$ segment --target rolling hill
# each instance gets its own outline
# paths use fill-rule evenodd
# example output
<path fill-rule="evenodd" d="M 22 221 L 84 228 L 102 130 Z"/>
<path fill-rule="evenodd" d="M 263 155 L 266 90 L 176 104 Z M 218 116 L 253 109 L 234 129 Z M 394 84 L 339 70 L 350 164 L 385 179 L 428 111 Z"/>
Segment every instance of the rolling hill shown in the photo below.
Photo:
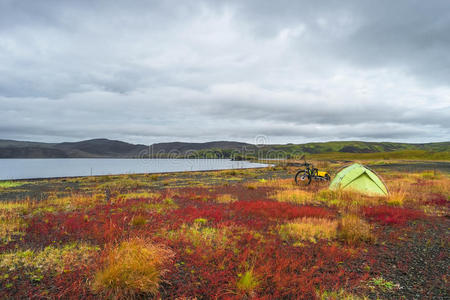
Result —
<path fill-rule="evenodd" d="M 0 140 L 0 158 L 130 158 L 137 157 L 141 151 L 145 151 L 149 147 L 144 145 L 136 145 L 123 142 L 105 139 L 93 139 L 84 141 L 76 142 L 50 143 L 45 143 L 27 142 L 7 140 Z"/>
<path fill-rule="evenodd" d="M 150 157 L 201 157 L 212 158 L 216 157 L 227 158 L 238 156 L 242 158 L 253 157 L 275 157 L 283 155 L 289 157 L 295 156 L 305 153 L 318 156 L 328 153 L 333 153 L 337 156 L 346 157 L 346 154 L 364 154 L 370 158 L 370 153 L 392 153 L 396 152 L 415 153 L 439 153 L 438 157 L 446 158 L 450 150 L 450 142 L 430 143 L 413 144 L 407 143 L 375 142 L 349 141 L 338 141 L 318 143 L 274 145 L 256 145 L 245 143 L 229 141 L 218 141 L 202 143 L 185 143 L 181 142 L 163 143 L 158 143 L 148 146 L 140 144 L 136 145 L 120 141 L 105 139 L 92 139 L 78 142 L 48 143 L 31 142 L 27 141 L 0 140 L 0 158 L 127 158 Z"/>

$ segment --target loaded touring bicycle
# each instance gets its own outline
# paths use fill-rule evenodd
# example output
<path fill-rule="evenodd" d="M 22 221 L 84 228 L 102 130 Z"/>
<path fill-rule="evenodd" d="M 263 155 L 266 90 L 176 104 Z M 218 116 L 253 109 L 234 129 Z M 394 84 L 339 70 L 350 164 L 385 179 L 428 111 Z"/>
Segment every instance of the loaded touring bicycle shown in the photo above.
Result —
<path fill-rule="evenodd" d="M 308 185 L 310 184 L 312 180 L 319 181 L 330 181 L 331 178 L 328 172 L 319 170 L 309 163 L 308 164 L 302 155 L 302 159 L 304 159 L 304 163 L 300 166 L 306 167 L 305 168 L 298 171 L 297 172 L 295 176 L 295 182 L 299 185 Z"/>

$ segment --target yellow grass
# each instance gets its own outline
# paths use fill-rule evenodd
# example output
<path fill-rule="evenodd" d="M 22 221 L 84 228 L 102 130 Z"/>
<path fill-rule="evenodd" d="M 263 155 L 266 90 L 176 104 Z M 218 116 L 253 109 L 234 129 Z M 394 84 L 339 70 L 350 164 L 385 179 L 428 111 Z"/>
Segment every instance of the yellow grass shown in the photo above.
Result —
<path fill-rule="evenodd" d="M 392 191 L 390 192 L 386 202 L 387 202 L 388 205 L 395 206 L 403 206 L 405 199 L 405 198 L 407 194 L 405 190 L 403 189 L 399 189 L 401 190 Z"/>
<path fill-rule="evenodd" d="M 133 217 L 130 223 L 131 226 L 136 227 L 140 227 L 146 224 L 147 223 L 147 219 L 143 216 L 139 215 Z"/>
<path fill-rule="evenodd" d="M 450 197 L 450 178 L 448 175 L 446 178 L 442 177 L 441 179 L 433 180 L 431 182 L 431 186 L 430 191 L 434 193 L 440 193 L 446 195 Z"/>
<path fill-rule="evenodd" d="M 187 240 L 195 247 L 209 247 L 215 249 L 222 249 L 229 248 L 235 250 L 234 245 L 240 234 L 252 235 L 255 239 L 262 240 L 263 236 L 259 233 L 242 226 L 235 225 L 231 225 L 216 227 L 208 226 L 208 220 L 204 218 L 199 218 L 194 220 L 193 224 L 184 224 L 178 229 L 169 231 L 161 230 L 160 235 L 172 240 Z M 191 249 L 185 249 L 188 253 Z"/>
<path fill-rule="evenodd" d="M 315 195 L 317 202 L 327 206 L 333 207 L 338 207 L 341 212 L 356 212 L 361 207 L 370 206 L 374 206 L 382 204 L 385 200 L 381 197 L 373 197 L 362 195 L 362 194 L 350 191 L 340 191 L 342 190 L 333 191 L 326 189 L 322 189 Z"/>
<path fill-rule="evenodd" d="M 310 192 L 297 188 L 298 189 L 286 189 L 277 191 L 275 194 L 271 195 L 271 198 L 276 200 L 280 202 L 287 202 L 299 204 L 305 204 L 314 203 L 314 194 Z"/>
<path fill-rule="evenodd" d="M 0 201 L 0 214 L 2 214 L 8 212 L 13 212 L 16 214 L 25 214 L 31 211 L 31 210 L 36 204 L 37 203 L 29 199 L 24 200 L 11 202 L 9 200 L 8 202 Z"/>
<path fill-rule="evenodd" d="M 171 239 L 186 239 L 190 241 L 195 247 L 201 246 L 205 246 L 217 248 L 225 248 L 229 239 L 231 232 L 230 228 L 226 227 L 217 228 L 213 227 L 206 226 L 207 220 L 205 219 L 197 219 L 195 223 L 190 225 L 184 223 L 178 230 L 166 232 L 166 236 Z"/>
<path fill-rule="evenodd" d="M 374 236 L 371 232 L 372 226 L 360 218 L 356 215 L 344 215 L 339 222 L 338 231 L 338 235 L 339 239 L 350 244 L 356 244 L 362 242 L 370 242 L 374 240 Z"/>
<path fill-rule="evenodd" d="M 157 202 L 141 202 L 134 205 L 129 208 L 132 212 L 153 211 L 163 214 L 173 209 L 179 208 L 178 207 L 178 206 L 174 201 L 172 198 L 167 197 L 161 201 Z"/>
<path fill-rule="evenodd" d="M 279 226 L 278 229 L 278 233 L 283 240 L 292 241 L 300 246 L 302 241 L 307 241 L 315 243 L 319 240 L 331 240 L 337 238 L 345 242 L 352 244 L 356 244 L 362 242 L 369 242 L 374 240 L 374 237 L 371 232 L 371 226 L 366 222 L 355 215 L 344 215 L 339 221 L 320 218 L 307 218 L 307 217 L 289 222 Z"/>
<path fill-rule="evenodd" d="M 8 213 L 2 213 L 0 216 L 0 243 L 7 243 L 22 237 L 25 233 L 25 228 L 26 230 L 27 225 L 24 219 L 10 212 Z"/>
<path fill-rule="evenodd" d="M 442 175 L 441 174 L 440 172 L 437 172 L 433 170 L 428 170 L 426 171 L 422 171 L 424 172 L 420 173 L 420 177 L 424 179 L 429 179 L 433 180 L 436 179 L 440 179 Z"/>
<path fill-rule="evenodd" d="M 47 201 L 41 202 L 39 206 L 43 207 L 46 206 L 56 206 L 60 210 L 64 210 L 68 211 L 73 210 L 79 208 L 87 208 L 92 207 L 101 202 L 101 198 L 96 196 L 85 194 L 72 194 L 69 196 L 63 197 L 51 196 Z"/>
<path fill-rule="evenodd" d="M 31 212 L 36 205 L 35 201 L 27 200 L 12 202 L 0 202 L 0 243 L 5 243 L 20 239 L 24 235 L 27 224 L 23 216 Z"/>
<path fill-rule="evenodd" d="M 254 189 L 259 187 L 263 187 L 281 189 L 292 189 L 296 187 L 295 183 L 293 179 L 274 179 L 268 180 L 264 179 L 260 179 L 260 180 L 252 182 L 248 182 L 243 185 L 250 189 Z"/>
<path fill-rule="evenodd" d="M 138 238 L 133 238 L 122 242 L 107 253 L 104 268 L 100 270 L 95 274 L 92 286 L 94 292 L 110 298 L 134 299 L 143 295 L 152 296 L 156 295 L 163 277 L 166 271 L 165 265 L 171 262 L 174 253 L 166 247 L 161 245 L 156 245 L 144 239 Z"/>
<path fill-rule="evenodd" d="M 218 196 L 217 195 L 216 202 L 221 203 L 232 203 L 238 201 L 237 197 L 234 196 L 230 194 L 223 194 Z"/>
<path fill-rule="evenodd" d="M 328 240 L 336 238 L 338 223 L 336 220 L 332 220 L 320 218 L 309 218 L 305 217 L 294 221 L 289 222 L 279 226 L 278 231 L 281 238 L 285 240 L 292 240 L 296 242 L 303 241 L 309 241 L 314 243 L 322 239 Z"/>
<path fill-rule="evenodd" d="M 131 192 L 129 193 L 125 193 L 120 195 L 119 197 L 121 200 L 138 199 L 156 199 L 160 197 L 161 195 L 160 193 L 154 192 Z"/>

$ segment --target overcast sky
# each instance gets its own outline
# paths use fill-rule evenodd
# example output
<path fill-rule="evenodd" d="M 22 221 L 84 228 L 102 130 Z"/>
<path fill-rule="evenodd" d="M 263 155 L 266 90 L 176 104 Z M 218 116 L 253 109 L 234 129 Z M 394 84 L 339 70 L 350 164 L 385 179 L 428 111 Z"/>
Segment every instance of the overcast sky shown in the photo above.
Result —
<path fill-rule="evenodd" d="M 167 141 L 192 141 L 229 140 L 275 143 L 346 140 L 425 142 L 450 140 L 450 1 L 397 0 L 313 1 L 243 1 L 122 1 L 0 0 L 0 138 L 51 142 L 70 141 L 101 137 L 145 144 Z"/>

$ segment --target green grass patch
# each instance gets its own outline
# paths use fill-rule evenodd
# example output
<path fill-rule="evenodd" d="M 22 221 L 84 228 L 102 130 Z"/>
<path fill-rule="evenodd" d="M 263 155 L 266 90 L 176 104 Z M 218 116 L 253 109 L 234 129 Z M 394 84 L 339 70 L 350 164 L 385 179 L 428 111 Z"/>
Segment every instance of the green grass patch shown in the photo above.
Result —
<path fill-rule="evenodd" d="M 44 276 L 54 275 L 72 271 L 74 271 L 70 268 L 79 265 L 85 265 L 89 263 L 95 254 L 101 248 L 83 243 L 72 243 L 61 246 L 48 246 L 41 250 L 26 249 L 26 250 L 21 249 L 0 255 L 0 270 L 7 273 L 10 272 L 15 272 L 15 270 L 25 270 L 24 273 L 30 280 L 38 282 L 44 278 Z"/>
<path fill-rule="evenodd" d="M 29 183 L 30 182 L 22 181 L 0 181 L 0 190 L 2 189 L 6 189 L 11 188 L 18 187 Z"/>

